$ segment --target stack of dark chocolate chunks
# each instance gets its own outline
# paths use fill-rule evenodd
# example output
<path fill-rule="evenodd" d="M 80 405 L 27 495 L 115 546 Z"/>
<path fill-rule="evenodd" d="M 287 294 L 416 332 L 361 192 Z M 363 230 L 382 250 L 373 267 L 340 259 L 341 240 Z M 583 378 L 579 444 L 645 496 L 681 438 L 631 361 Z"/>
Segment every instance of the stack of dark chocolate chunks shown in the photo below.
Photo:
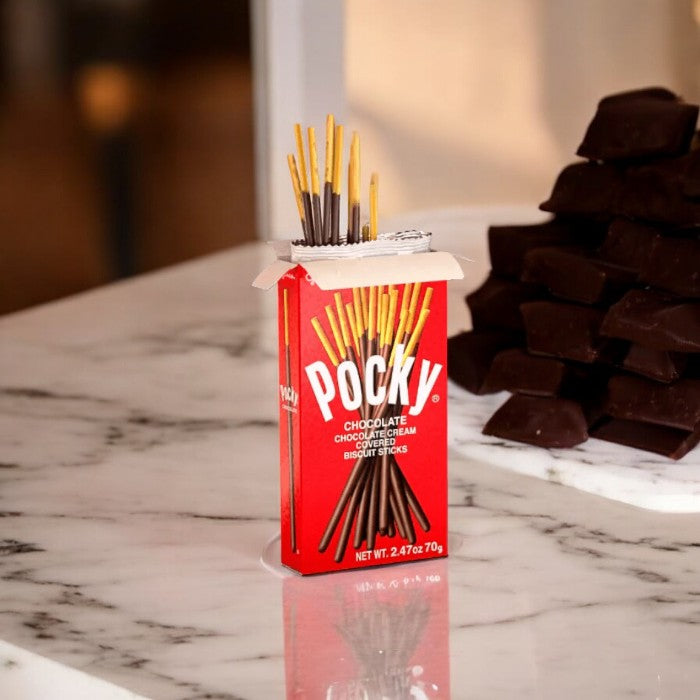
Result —
<path fill-rule="evenodd" d="M 492 271 L 484 284 L 466 298 L 474 329 L 449 339 L 448 369 L 451 379 L 477 395 L 507 390 L 513 394 L 486 424 L 483 433 L 545 447 L 572 447 L 592 437 L 680 459 L 700 441 L 700 140 L 695 133 L 698 109 L 664 88 L 650 88 L 604 97 L 577 153 L 586 160 L 567 166 L 558 177 L 550 198 L 539 207 L 555 215 L 547 224 L 491 227 L 488 234 Z"/>

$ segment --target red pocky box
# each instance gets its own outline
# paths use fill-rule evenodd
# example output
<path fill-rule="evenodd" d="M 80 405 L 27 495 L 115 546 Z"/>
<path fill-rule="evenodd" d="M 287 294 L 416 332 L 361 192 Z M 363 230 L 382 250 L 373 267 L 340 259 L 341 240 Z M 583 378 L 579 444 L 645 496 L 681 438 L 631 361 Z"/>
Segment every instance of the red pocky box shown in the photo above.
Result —
<path fill-rule="evenodd" d="M 278 281 L 281 520 L 281 563 L 304 575 L 444 556 L 447 552 L 447 505 L 446 280 L 462 274 L 453 257 L 442 253 L 423 253 L 414 255 L 344 260 L 311 261 L 298 265 L 278 261 L 256 285 L 267 286 L 274 280 Z"/>

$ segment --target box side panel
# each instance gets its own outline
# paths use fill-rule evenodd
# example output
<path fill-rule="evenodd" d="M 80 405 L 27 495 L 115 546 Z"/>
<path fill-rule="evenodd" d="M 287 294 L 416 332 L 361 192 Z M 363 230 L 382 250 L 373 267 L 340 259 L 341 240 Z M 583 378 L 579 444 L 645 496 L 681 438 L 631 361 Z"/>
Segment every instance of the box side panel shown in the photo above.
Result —
<path fill-rule="evenodd" d="M 301 488 L 299 474 L 301 466 L 301 449 L 299 437 L 300 426 L 299 371 L 299 277 L 292 271 L 284 275 L 278 282 L 278 325 L 279 387 L 278 397 L 279 405 L 280 487 L 281 559 L 283 564 L 298 570 L 300 566 L 300 540 L 302 528 Z"/>

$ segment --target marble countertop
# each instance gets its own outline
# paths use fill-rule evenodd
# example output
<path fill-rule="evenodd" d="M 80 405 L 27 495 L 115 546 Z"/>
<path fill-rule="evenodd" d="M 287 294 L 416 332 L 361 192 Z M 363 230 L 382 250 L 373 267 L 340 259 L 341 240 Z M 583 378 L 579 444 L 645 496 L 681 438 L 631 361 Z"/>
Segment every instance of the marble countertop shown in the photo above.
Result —
<path fill-rule="evenodd" d="M 692 698 L 700 684 L 700 516 L 654 513 L 451 455 L 449 502 L 451 556 L 445 560 L 314 578 L 287 577 L 260 559 L 274 560 L 278 505 L 274 296 L 250 288 L 251 276 L 272 257 L 265 245 L 255 244 L 0 319 L 0 698 L 155 698 L 171 700 L 359 697 L 349 628 L 358 619 L 380 619 L 388 631 L 411 629 L 417 645 L 405 688 L 381 691 L 387 697 L 434 698 Z M 462 295 L 484 275 L 482 230 L 493 212 L 453 211 L 411 222 L 435 229 L 440 245 L 478 258 L 464 282 L 451 286 L 450 331 L 466 326 Z M 523 220 L 523 211 L 511 210 L 502 219 Z"/>

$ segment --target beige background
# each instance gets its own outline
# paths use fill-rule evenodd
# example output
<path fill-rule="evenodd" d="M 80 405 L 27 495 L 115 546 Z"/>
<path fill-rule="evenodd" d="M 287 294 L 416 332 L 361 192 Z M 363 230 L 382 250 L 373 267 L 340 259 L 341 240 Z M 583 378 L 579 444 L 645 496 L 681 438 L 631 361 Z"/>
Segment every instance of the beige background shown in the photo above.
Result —
<path fill-rule="evenodd" d="M 668 85 L 692 101 L 700 98 L 698 76 L 700 35 L 691 0 L 345 0 L 346 38 L 345 53 L 348 121 L 363 137 L 363 180 L 373 169 L 381 173 L 381 211 L 386 215 L 414 209 L 477 203 L 536 203 L 546 198 L 557 171 L 572 158 L 599 97 L 614 91 L 652 84 Z"/>

